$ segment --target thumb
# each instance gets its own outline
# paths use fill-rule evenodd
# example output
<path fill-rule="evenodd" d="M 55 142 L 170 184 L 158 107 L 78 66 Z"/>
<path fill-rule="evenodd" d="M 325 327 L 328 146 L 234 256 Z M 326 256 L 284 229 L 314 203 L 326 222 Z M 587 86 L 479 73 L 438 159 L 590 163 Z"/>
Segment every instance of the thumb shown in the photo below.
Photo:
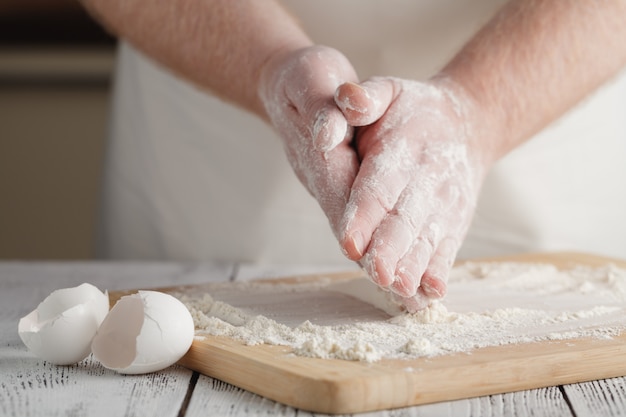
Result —
<path fill-rule="evenodd" d="M 377 77 L 358 84 L 350 82 L 345 83 L 339 86 L 335 93 L 335 102 L 344 115 L 348 123 L 352 126 L 363 126 L 371 124 L 380 119 L 387 110 L 391 103 L 395 95 L 395 90 L 393 80 L 387 78 Z"/>

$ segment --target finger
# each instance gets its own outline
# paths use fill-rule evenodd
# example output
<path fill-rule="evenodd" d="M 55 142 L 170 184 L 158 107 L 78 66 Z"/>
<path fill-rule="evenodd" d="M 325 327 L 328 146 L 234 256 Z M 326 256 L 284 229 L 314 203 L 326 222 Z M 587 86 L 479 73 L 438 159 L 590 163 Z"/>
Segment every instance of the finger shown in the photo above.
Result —
<path fill-rule="evenodd" d="M 409 297 L 414 296 L 417 292 L 421 282 L 422 276 L 428 265 L 433 251 L 433 245 L 424 238 L 419 238 L 414 243 L 410 250 L 406 253 L 398 263 L 395 272 L 398 284 L 394 288 L 394 292 L 404 297 Z M 401 291 L 409 288 L 414 289 L 412 293 Z"/>
<path fill-rule="evenodd" d="M 309 172 L 313 172 L 310 181 L 315 189 L 315 197 L 328 218 L 335 236 L 339 238 L 344 215 L 348 201 L 351 189 L 359 168 L 359 164 L 357 156 L 353 148 L 346 144 L 338 146 L 329 152 L 318 154 L 318 158 L 311 158 L 312 166 Z"/>
<path fill-rule="evenodd" d="M 405 297 L 410 297 L 415 295 L 420 284 L 422 276 L 440 239 L 441 231 L 439 212 L 433 207 L 437 205 L 432 200 L 432 190 L 435 185 L 433 178 L 429 180 L 427 176 L 421 176 L 421 181 L 417 183 L 412 183 L 404 192 L 397 206 L 399 211 L 407 218 L 406 222 L 411 225 L 413 232 L 413 241 L 410 249 L 406 251 L 398 262 L 395 273 L 397 279 L 393 286 L 392 290 Z M 393 239 L 393 236 L 388 236 L 388 239 Z"/>
<path fill-rule="evenodd" d="M 458 250 L 458 243 L 456 239 L 448 237 L 442 240 L 433 255 L 421 279 L 421 287 L 426 295 L 432 298 L 440 298 L 444 297 L 447 291 L 447 281 Z"/>
<path fill-rule="evenodd" d="M 366 254 L 366 270 L 373 281 L 380 286 L 384 288 L 395 287 L 396 283 L 396 266 L 401 256 L 405 254 L 410 248 L 414 240 L 414 232 L 410 224 L 407 224 L 403 216 L 393 213 L 388 215 L 376 230 L 372 238 L 372 243 Z M 401 291 L 394 289 L 394 292 L 404 295 L 414 295 L 417 290 L 417 284 L 412 288 L 408 288 Z"/>
<path fill-rule="evenodd" d="M 371 124 L 380 119 L 389 107 L 393 100 L 394 96 L 395 88 L 393 80 L 388 78 L 373 78 L 360 84 L 350 82 L 340 85 L 335 92 L 335 102 L 344 115 L 349 124 L 353 126 L 363 126 Z"/>
<path fill-rule="evenodd" d="M 314 148 L 319 151 L 324 152 L 328 152 L 334 149 L 343 142 L 348 142 L 352 140 L 352 134 L 353 130 L 346 120 L 343 114 L 333 105 L 322 105 L 316 112 L 312 119 L 311 135 Z"/>
<path fill-rule="evenodd" d="M 394 142 L 394 147 L 389 146 L 380 151 L 372 151 L 363 159 L 352 188 L 342 223 L 343 232 L 340 242 L 349 259 L 358 260 L 364 255 L 370 243 L 374 231 L 393 208 L 409 180 L 407 162 L 397 163 L 397 155 L 405 155 L 407 153 L 398 147 L 402 142 Z"/>
<path fill-rule="evenodd" d="M 309 127 L 304 125 L 299 118 L 294 118 L 295 122 L 290 124 L 286 120 L 280 127 L 285 131 L 295 132 L 286 141 L 285 152 L 299 180 L 317 201 L 329 220 L 335 236 L 339 237 L 340 224 L 341 224 L 353 183 L 359 167 L 358 157 L 352 146 L 346 141 L 330 151 L 324 152 L 314 149 L 310 145 Z M 290 111 L 295 113 L 295 108 Z"/>
<path fill-rule="evenodd" d="M 411 297 L 416 295 L 420 282 L 420 278 L 426 267 L 433 251 L 434 244 L 438 239 L 440 228 L 428 217 L 431 212 L 429 206 L 425 206 L 422 196 L 430 190 L 431 186 L 425 182 L 419 190 L 424 191 L 419 193 L 414 185 L 405 188 L 401 194 L 394 208 L 379 224 L 373 233 L 370 246 L 367 252 L 369 272 L 373 280 L 381 286 L 389 286 L 393 292 L 404 297 Z M 404 259 L 408 261 L 404 264 L 399 263 Z M 409 260 L 414 263 L 408 265 Z"/>

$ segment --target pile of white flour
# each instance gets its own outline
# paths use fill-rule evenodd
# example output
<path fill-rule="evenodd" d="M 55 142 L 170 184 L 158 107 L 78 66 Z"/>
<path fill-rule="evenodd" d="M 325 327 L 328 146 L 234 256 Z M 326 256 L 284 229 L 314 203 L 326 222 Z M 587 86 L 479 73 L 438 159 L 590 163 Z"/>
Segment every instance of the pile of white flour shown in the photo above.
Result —
<path fill-rule="evenodd" d="M 562 271 L 549 264 L 503 263 L 467 263 L 454 268 L 449 281 L 449 294 L 445 299 L 418 313 L 390 316 L 372 305 L 333 290 L 330 281 L 312 284 L 277 285 L 248 282 L 233 284 L 215 284 L 206 294 L 176 294 L 192 312 L 199 338 L 204 334 L 227 336 L 251 345 L 264 343 L 291 347 L 296 355 L 372 362 L 385 358 L 414 358 L 469 351 L 481 347 L 546 340 L 558 340 L 583 337 L 610 338 L 623 331 L 626 321 L 626 270 L 610 265 L 599 267 L 581 266 Z M 364 278 L 356 283 L 367 291 L 376 291 L 375 287 Z"/>

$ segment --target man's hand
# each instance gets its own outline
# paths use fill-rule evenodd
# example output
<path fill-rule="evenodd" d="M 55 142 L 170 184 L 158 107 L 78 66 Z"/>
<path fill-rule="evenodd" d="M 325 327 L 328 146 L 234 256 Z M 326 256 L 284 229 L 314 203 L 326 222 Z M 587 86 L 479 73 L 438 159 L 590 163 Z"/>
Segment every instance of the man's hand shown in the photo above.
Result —
<path fill-rule="evenodd" d="M 355 150 L 351 146 L 353 131 L 334 101 L 334 94 L 340 84 L 356 81 L 355 71 L 347 59 L 335 49 L 318 46 L 314 46 L 279 55 L 269 61 L 262 70 L 259 87 L 259 95 L 269 118 L 282 137 L 288 159 L 299 179 L 319 203 L 330 221 L 333 231 L 337 234 L 355 176 L 358 169 L 358 161 Z"/>
<path fill-rule="evenodd" d="M 353 186 L 342 224 L 341 242 L 349 258 L 360 261 L 374 282 L 396 294 L 411 312 L 425 307 L 431 298 L 441 298 L 445 293 L 448 274 L 471 220 L 482 181 L 487 169 L 482 152 L 473 142 L 474 130 L 470 122 L 474 105 L 458 89 L 445 82 L 422 83 L 391 78 L 375 78 L 359 85 L 348 83 L 337 89 L 336 101 L 350 124 L 358 127 L 356 142 L 361 164 Z"/>

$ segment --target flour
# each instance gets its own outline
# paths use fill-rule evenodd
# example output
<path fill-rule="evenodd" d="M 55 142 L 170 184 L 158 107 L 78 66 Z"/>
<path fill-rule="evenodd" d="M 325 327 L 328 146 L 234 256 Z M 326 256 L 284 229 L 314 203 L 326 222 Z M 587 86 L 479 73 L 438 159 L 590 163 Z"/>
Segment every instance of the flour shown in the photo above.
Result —
<path fill-rule="evenodd" d="M 227 336 L 249 345 L 266 344 L 289 346 L 295 355 L 372 362 L 387 358 L 416 358 L 471 351 L 483 347 L 551 340 L 561 340 L 585 337 L 605 338 L 617 335 L 623 330 L 626 314 L 626 270 L 611 265 L 595 268 L 578 266 L 563 272 L 548 264 L 482 263 L 468 263 L 454 268 L 450 277 L 450 294 L 442 301 L 433 302 L 429 308 L 414 314 L 403 313 L 392 317 L 364 302 L 340 292 L 329 291 L 329 282 L 311 284 L 275 285 L 250 282 L 235 284 L 216 284 L 209 294 L 177 294 L 192 313 L 199 337 L 203 335 Z M 362 285 L 371 285 L 364 279 L 358 279 Z"/>

